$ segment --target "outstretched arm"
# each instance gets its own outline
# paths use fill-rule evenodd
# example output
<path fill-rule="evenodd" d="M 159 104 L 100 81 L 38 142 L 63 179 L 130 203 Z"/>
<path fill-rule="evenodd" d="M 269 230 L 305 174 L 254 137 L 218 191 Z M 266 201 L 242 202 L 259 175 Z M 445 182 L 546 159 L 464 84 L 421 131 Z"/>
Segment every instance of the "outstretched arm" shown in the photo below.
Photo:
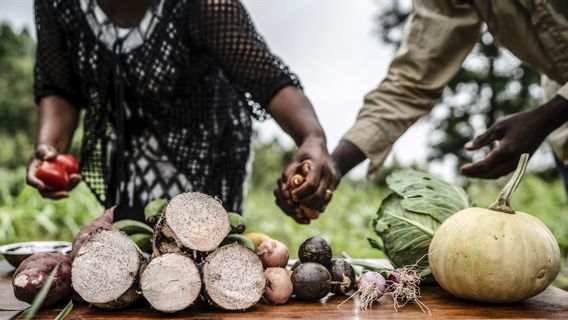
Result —
<path fill-rule="evenodd" d="M 500 143 L 482 160 L 462 166 L 461 173 L 467 176 L 482 178 L 497 178 L 513 171 L 518 163 L 521 154 L 528 153 L 532 155 L 550 133 L 568 121 L 568 100 L 560 95 L 556 95 L 551 100 L 537 108 L 529 111 L 518 113 L 496 123 L 485 132 L 465 145 L 467 150 L 475 150 L 491 144 L 496 140 Z"/>
<path fill-rule="evenodd" d="M 36 142 L 36 149 L 32 156 L 28 165 L 27 176 L 27 183 L 37 189 L 43 197 L 55 199 L 65 198 L 69 195 L 68 191 L 72 189 L 81 181 L 81 177 L 78 173 L 70 175 L 70 182 L 68 190 L 60 191 L 56 191 L 48 190 L 43 182 L 36 177 L 36 172 L 41 161 L 54 159 L 59 153 L 63 153 L 68 149 L 79 120 L 79 111 L 66 100 L 57 96 L 48 96 L 41 99 L 38 106 L 38 132 Z"/>
<path fill-rule="evenodd" d="M 377 88 L 366 95 L 363 105 L 352 128 L 346 133 L 332 155 L 335 170 L 340 176 L 344 176 L 354 167 L 366 159 L 370 160 L 368 175 L 372 176 L 381 168 L 395 141 L 414 123 L 422 116 L 428 113 L 441 97 L 445 85 L 455 74 L 479 38 L 481 22 L 473 7 L 467 3 L 461 4 L 452 1 L 438 0 L 415 0 L 413 10 L 406 25 L 403 42 L 391 64 L 386 77 Z"/>
<path fill-rule="evenodd" d="M 479 38 L 481 22 L 474 8 L 469 3 L 460 4 L 443 0 L 415 0 L 413 10 L 406 25 L 403 41 L 390 66 L 386 76 L 377 88 L 366 95 L 362 107 L 352 128 L 344 135 L 343 141 L 333 154 L 338 156 L 339 167 L 344 168 L 341 174 L 346 174 L 349 170 L 364 159 L 361 154 L 370 160 L 368 175 L 372 176 L 380 169 L 397 139 L 421 117 L 429 112 L 439 100 L 446 85 L 459 70 L 463 62 Z"/>
<path fill-rule="evenodd" d="M 66 48 L 65 34 L 61 22 L 57 20 L 60 15 L 54 7 L 47 1 L 36 0 L 35 5 L 35 14 L 38 40 L 37 47 L 34 80 L 34 93 L 37 106 L 38 130 L 36 141 L 36 149 L 30 159 L 27 172 L 27 183 L 38 189 L 44 197 L 56 199 L 67 197 L 69 191 L 81 180 L 81 176 L 77 174 L 71 175 L 68 191 L 49 191 L 43 182 L 36 177 L 37 167 L 41 161 L 52 159 L 59 153 L 63 153 L 68 149 L 79 119 L 79 107 L 81 103 L 78 92 L 76 77 L 70 65 Z"/>
<path fill-rule="evenodd" d="M 373 176 L 383 164 L 395 141 L 419 118 L 429 112 L 441 96 L 445 85 L 455 74 L 479 38 L 481 22 L 473 7 L 466 3 L 460 4 L 443 0 L 414 0 L 414 9 L 407 24 L 402 44 L 391 64 L 386 77 L 377 88 L 368 94 L 354 124 L 346 134 L 332 155 L 334 172 L 341 178 L 354 167 L 366 159 L 370 160 L 368 176 Z M 328 200 L 324 198 L 310 199 L 315 202 L 326 204 Z M 334 190 L 339 181 L 336 177 L 335 182 L 330 189 Z"/>
<path fill-rule="evenodd" d="M 347 140 L 341 140 L 339 144 L 335 149 L 332 154 L 332 158 L 337 172 L 340 177 L 344 176 L 348 172 L 362 162 L 367 158 L 365 154 L 354 144 Z"/>
<path fill-rule="evenodd" d="M 326 138 L 310 103 L 301 90 L 295 87 L 287 87 L 279 92 L 270 105 L 268 111 L 285 131 L 293 138 L 299 147 L 277 183 L 277 187 L 274 192 L 277 204 L 289 215 L 302 223 L 309 223 L 309 218 L 295 216 L 292 200 L 300 202 L 306 207 L 322 212 L 326 204 L 330 200 L 331 194 L 326 190 L 335 188 L 338 176 L 333 167 L 326 145 Z M 307 161 L 311 166 L 303 184 L 290 193 L 288 183 L 291 177 L 300 171 L 301 164 Z"/>
<path fill-rule="evenodd" d="M 278 184 L 280 189 L 287 190 L 287 180 L 299 167 L 303 161 L 310 161 L 311 170 L 305 183 L 295 191 L 297 199 L 305 199 L 315 209 L 323 209 L 323 201 L 311 202 L 310 199 L 324 195 L 332 182 L 332 172 L 330 156 L 327 150 L 325 134 L 308 99 L 304 94 L 295 75 L 291 73 L 282 61 L 271 53 L 266 44 L 255 28 L 243 5 L 238 0 L 201 0 L 193 2 L 190 11 L 190 34 L 198 46 L 212 57 L 242 94 L 250 94 L 252 104 L 271 115 L 285 132 L 291 136 L 298 147 L 292 161 L 285 170 Z M 283 197 L 277 197 L 277 202 L 288 214 L 292 213 L 287 204 L 291 201 L 280 201 Z M 308 222 L 300 217 L 299 222 Z"/>

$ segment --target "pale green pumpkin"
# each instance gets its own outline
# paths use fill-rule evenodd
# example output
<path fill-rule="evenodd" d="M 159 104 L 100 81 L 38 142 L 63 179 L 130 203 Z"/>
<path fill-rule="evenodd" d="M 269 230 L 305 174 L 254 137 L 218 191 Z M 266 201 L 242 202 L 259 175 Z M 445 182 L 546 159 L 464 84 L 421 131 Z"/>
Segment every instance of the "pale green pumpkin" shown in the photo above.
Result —
<path fill-rule="evenodd" d="M 528 154 L 524 154 L 515 173 L 490 209 L 480 208 L 468 208 L 460 211 L 448 218 L 436 231 L 429 248 L 429 264 L 434 278 L 444 289 L 456 296 L 471 300 L 494 303 L 504 303 L 521 301 L 536 295 L 546 289 L 559 273 L 560 267 L 560 252 L 558 244 L 551 232 L 541 221 L 529 214 L 513 210 L 510 205 L 510 198 L 522 179 L 528 160 Z"/>

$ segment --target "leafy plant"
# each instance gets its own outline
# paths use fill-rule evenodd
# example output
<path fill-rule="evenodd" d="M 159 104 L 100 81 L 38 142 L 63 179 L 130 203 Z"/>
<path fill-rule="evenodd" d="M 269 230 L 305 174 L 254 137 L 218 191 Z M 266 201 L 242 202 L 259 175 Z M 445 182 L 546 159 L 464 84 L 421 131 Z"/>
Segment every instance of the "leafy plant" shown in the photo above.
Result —
<path fill-rule="evenodd" d="M 370 245 L 384 252 L 395 268 L 411 265 L 418 264 L 420 276 L 426 276 L 430 274 L 427 257 L 428 249 L 434 233 L 444 220 L 454 213 L 470 206 L 470 199 L 462 188 L 444 181 L 429 174 L 413 170 L 401 170 L 393 173 L 387 177 L 387 185 L 393 192 L 384 199 L 372 224 L 373 229 L 380 238 L 380 240 L 369 238 Z"/>
<path fill-rule="evenodd" d="M 73 302 L 71 299 L 64 309 L 59 313 L 55 319 L 56 320 L 64 320 L 69 315 L 72 310 L 74 306 Z"/>

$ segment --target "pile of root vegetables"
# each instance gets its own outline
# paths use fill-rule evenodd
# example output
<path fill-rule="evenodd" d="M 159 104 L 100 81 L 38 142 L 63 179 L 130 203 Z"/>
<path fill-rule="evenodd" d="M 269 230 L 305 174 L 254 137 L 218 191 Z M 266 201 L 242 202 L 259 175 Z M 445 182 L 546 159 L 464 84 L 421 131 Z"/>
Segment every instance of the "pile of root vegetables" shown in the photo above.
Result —
<path fill-rule="evenodd" d="M 47 277 L 54 269 L 58 268 L 47 297 L 44 301 L 43 306 L 51 305 L 62 299 L 67 299 L 73 294 L 93 306 L 106 309 L 119 309 L 127 306 L 143 297 L 154 309 L 169 313 L 180 311 L 190 306 L 200 299 L 214 306 L 228 310 L 244 310 L 256 304 L 264 294 L 266 283 L 262 261 L 252 250 L 236 242 L 220 246 L 231 230 L 229 215 L 218 200 L 200 193 L 183 193 L 158 207 L 159 215 L 153 214 L 155 225 L 153 229 L 143 224 L 130 221 L 120 221 L 113 225 L 113 208 L 107 210 L 100 218 L 82 228 L 74 241 L 71 253 L 67 255 L 55 253 L 33 255 L 22 263 L 13 276 L 14 293 L 17 298 L 30 303 L 45 283 Z M 151 255 L 142 253 L 139 245 L 145 249 L 151 251 Z"/>
<path fill-rule="evenodd" d="M 261 301 L 269 305 L 285 304 L 291 297 L 305 301 L 317 301 L 330 295 L 359 295 L 359 308 L 368 309 L 384 295 L 391 295 L 396 309 L 411 300 L 421 306 L 419 286 L 420 280 L 415 266 L 387 269 L 370 266 L 346 256 L 342 259 L 333 259 L 331 245 L 321 237 L 311 237 L 302 243 L 298 251 L 299 261 L 289 265 L 289 251 L 285 244 L 260 233 L 244 233 L 245 227 L 241 216 L 226 211 L 218 200 L 203 193 L 182 193 L 169 201 L 150 202 L 145 211 L 147 223 L 129 220 L 113 221 L 113 208 L 107 209 L 102 216 L 82 228 L 76 237 L 69 255 L 58 253 L 44 253 L 32 255 L 22 263 L 13 276 L 14 293 L 19 300 L 32 303 L 52 273 L 53 280 L 43 306 L 48 306 L 72 297 L 102 309 L 121 309 L 143 298 L 153 309 L 166 313 L 174 313 L 188 308 L 198 301 L 226 310 L 246 310 Z"/>
<path fill-rule="evenodd" d="M 13 287 L 16 298 L 31 304 L 53 271 L 53 280 L 43 306 L 52 305 L 60 301 L 73 298 L 102 309 L 121 309 L 143 298 L 153 309 L 167 313 L 173 313 L 186 309 L 198 301 L 226 310 L 246 310 L 260 301 L 270 305 L 285 304 L 294 294 L 298 299 L 310 301 L 319 300 L 330 293 L 345 294 L 355 287 L 354 269 L 343 259 L 333 260 L 330 246 L 324 239 L 316 237 L 306 240 L 299 250 L 300 259 L 292 270 L 288 269 L 289 253 L 286 244 L 259 233 L 242 234 L 245 228 L 241 217 L 227 212 L 218 200 L 202 193 L 182 193 L 169 201 L 151 202 L 146 209 L 146 220 L 152 227 L 142 222 L 127 220 L 113 222 L 113 208 L 107 209 L 102 216 L 82 228 L 74 240 L 71 252 L 67 255 L 59 253 L 44 253 L 32 255 L 19 266 L 13 277 Z"/>

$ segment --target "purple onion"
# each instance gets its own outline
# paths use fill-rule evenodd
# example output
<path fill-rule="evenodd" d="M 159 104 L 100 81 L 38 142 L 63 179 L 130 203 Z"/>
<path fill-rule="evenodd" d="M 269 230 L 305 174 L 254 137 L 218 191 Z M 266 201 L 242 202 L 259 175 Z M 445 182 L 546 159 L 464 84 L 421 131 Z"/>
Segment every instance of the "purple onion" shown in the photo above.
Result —
<path fill-rule="evenodd" d="M 373 302 L 378 301 L 382 297 L 386 290 L 387 286 L 385 278 L 379 273 L 375 272 L 367 272 L 361 276 L 358 282 L 358 291 L 360 299 L 360 310 L 366 310 L 372 308 Z"/>
<path fill-rule="evenodd" d="M 359 290 L 368 290 L 372 288 L 377 294 L 377 299 L 381 297 L 385 293 L 387 285 L 385 278 L 379 273 L 375 272 L 365 272 L 360 278 L 358 282 L 358 286 Z"/>

